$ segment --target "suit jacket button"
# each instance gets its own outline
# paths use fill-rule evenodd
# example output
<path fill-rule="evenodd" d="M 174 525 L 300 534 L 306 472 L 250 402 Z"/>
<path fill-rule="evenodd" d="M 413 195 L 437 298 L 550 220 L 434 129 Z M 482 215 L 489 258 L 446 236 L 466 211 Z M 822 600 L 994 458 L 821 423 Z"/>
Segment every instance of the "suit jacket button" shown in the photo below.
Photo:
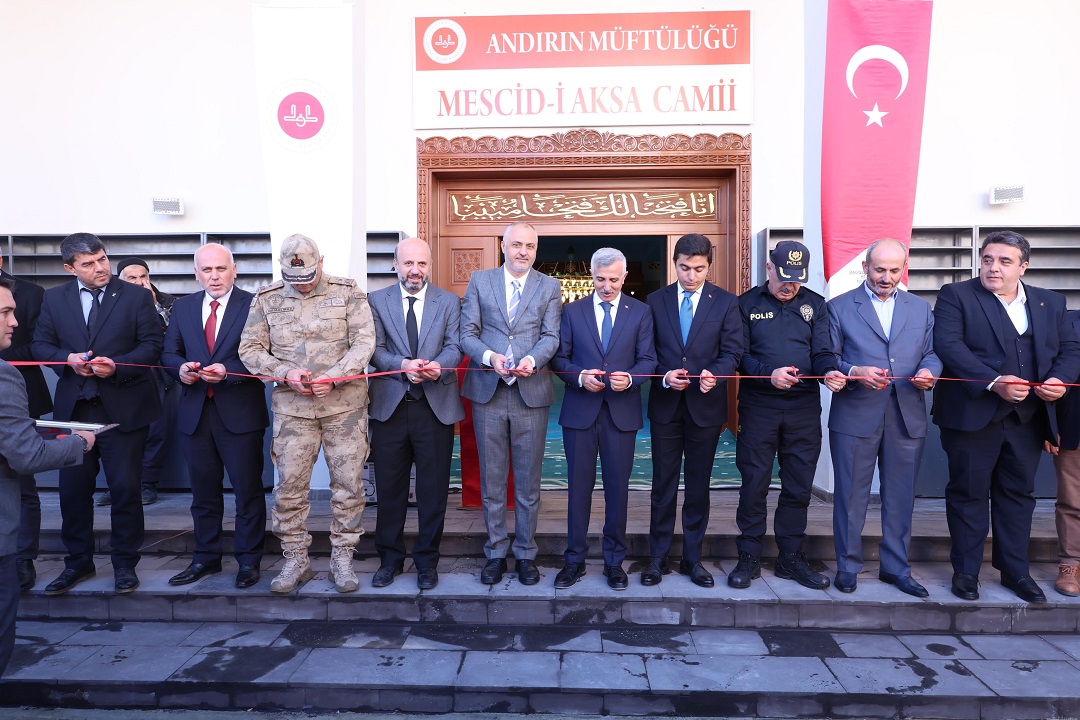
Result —
<path fill-rule="evenodd" d="M 509 340 L 513 340 L 514 338 L 514 336 L 513 335 L 509 335 L 508 338 Z"/>

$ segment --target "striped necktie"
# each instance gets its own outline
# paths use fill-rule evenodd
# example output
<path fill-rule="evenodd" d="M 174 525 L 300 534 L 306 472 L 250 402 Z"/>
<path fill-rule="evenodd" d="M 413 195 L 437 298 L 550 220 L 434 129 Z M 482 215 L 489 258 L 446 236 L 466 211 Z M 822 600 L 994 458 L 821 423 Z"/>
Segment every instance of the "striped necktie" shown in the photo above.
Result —
<path fill-rule="evenodd" d="M 518 280 L 511 280 L 512 290 L 511 297 L 508 306 L 508 313 L 509 325 L 512 330 L 516 320 L 521 297 L 520 290 L 520 284 Z M 508 343 L 508 347 L 506 353 L 506 367 L 509 369 L 516 367 L 516 359 L 513 353 L 512 343 Z M 517 377 L 512 375 L 504 379 L 509 386 L 516 382 Z"/>

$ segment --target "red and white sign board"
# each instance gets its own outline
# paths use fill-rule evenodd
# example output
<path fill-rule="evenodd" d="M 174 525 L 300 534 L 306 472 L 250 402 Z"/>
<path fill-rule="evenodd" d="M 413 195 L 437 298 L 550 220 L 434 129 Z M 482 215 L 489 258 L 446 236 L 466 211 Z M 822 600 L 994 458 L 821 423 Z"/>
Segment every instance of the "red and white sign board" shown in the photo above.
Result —
<path fill-rule="evenodd" d="M 487 127 L 547 127 L 625 125 L 748 124 L 753 120 L 750 11 L 704 11 L 700 12 L 417 18 L 415 24 L 414 123 L 416 129 Z"/>

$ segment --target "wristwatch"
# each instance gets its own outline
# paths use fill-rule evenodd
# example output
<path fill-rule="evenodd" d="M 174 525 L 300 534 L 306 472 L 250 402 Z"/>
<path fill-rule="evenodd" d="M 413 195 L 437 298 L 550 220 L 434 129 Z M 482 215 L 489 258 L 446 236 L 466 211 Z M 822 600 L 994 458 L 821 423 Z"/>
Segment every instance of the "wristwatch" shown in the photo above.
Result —
<path fill-rule="evenodd" d="M 77 435 L 73 435 L 78 438 L 82 442 L 83 448 L 84 455 L 90 451 L 90 446 L 88 441 L 83 436 L 75 434 Z"/>

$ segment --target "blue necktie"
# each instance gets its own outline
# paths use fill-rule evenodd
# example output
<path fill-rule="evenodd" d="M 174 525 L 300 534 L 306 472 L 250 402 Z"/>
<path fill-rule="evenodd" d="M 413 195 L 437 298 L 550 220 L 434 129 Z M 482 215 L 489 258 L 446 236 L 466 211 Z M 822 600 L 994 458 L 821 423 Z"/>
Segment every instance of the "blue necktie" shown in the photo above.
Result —
<path fill-rule="evenodd" d="M 612 305 L 608 302 L 601 302 L 600 304 L 604 312 L 601 328 L 601 340 L 603 349 L 606 354 L 609 344 L 612 328 L 612 321 L 610 313 Z"/>
<path fill-rule="evenodd" d="M 516 317 L 521 297 L 519 281 L 511 280 L 512 292 L 508 307 L 508 315 L 509 325 L 512 332 Z M 516 358 L 514 357 L 512 344 L 508 344 L 506 355 L 506 367 L 512 370 L 516 365 Z M 513 385 L 516 380 L 516 376 L 511 375 L 503 380 L 509 385 Z"/>
<path fill-rule="evenodd" d="M 684 346 L 686 345 L 693 318 L 693 308 L 691 298 L 693 293 L 689 291 L 684 291 L 684 297 L 680 309 L 680 325 Z"/>

